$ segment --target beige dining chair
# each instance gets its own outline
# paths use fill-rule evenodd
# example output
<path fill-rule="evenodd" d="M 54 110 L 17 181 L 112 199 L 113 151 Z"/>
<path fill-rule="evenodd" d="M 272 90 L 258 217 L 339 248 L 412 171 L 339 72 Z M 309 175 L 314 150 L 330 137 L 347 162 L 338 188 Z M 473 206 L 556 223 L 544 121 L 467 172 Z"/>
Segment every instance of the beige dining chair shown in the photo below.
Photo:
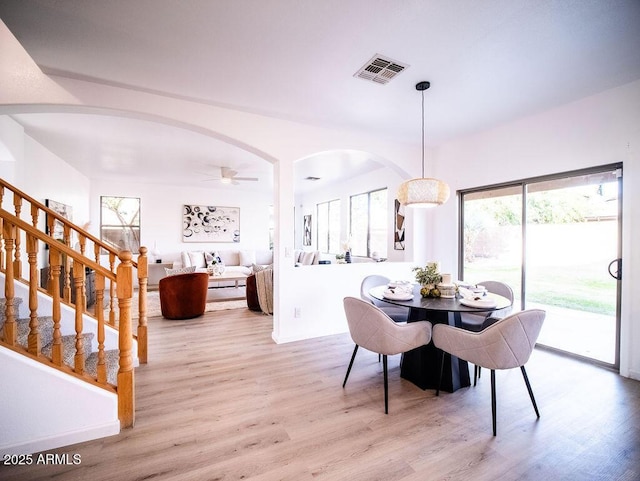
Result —
<path fill-rule="evenodd" d="M 497 321 L 498 319 L 503 318 L 511 313 L 512 307 L 495 312 L 481 313 L 476 314 L 472 313 L 463 313 L 461 316 L 461 324 L 464 329 L 476 332 L 480 331 Z M 511 287 L 505 283 L 498 281 L 485 281 L 478 284 L 483 286 L 490 292 L 507 298 L 513 306 L 514 296 L 513 291 Z M 477 379 L 481 376 L 481 367 L 474 364 L 474 387 L 477 383 Z"/>
<path fill-rule="evenodd" d="M 427 321 L 423 321 L 401 324 L 395 322 L 381 310 L 369 302 L 353 297 L 345 297 L 343 303 L 350 334 L 355 346 L 342 386 L 345 387 L 359 347 L 382 355 L 383 365 L 385 413 L 388 414 L 388 385 L 387 356 L 403 353 L 429 343 L 431 339 L 432 325 Z"/>
<path fill-rule="evenodd" d="M 407 322 L 409 315 L 409 308 L 400 306 L 395 306 L 385 303 L 374 298 L 369 293 L 371 288 L 382 285 L 387 285 L 390 281 L 390 279 L 381 275 L 368 275 L 361 281 L 360 295 L 363 300 L 368 301 L 379 308 L 393 320 L 396 322 Z"/>
<path fill-rule="evenodd" d="M 443 351 L 442 355 L 441 376 L 444 363 L 445 352 L 474 364 L 491 370 L 491 384 L 493 435 L 496 436 L 496 395 L 495 370 L 502 370 L 520 367 L 531 400 L 537 417 L 540 417 L 534 396 L 524 366 L 529 359 L 543 324 L 546 313 L 542 310 L 532 309 L 519 312 L 497 321 L 480 332 L 473 332 L 443 324 L 437 324 L 433 326 L 433 342 L 435 346 Z M 440 395 L 438 386 L 436 395 Z"/>

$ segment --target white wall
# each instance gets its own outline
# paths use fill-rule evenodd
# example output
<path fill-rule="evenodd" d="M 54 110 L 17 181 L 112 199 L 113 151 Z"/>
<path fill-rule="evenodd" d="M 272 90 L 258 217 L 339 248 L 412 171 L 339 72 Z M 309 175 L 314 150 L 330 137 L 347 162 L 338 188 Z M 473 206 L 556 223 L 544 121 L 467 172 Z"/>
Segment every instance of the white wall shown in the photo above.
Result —
<path fill-rule="evenodd" d="M 269 206 L 273 204 L 272 194 L 242 189 L 216 189 L 215 183 L 195 183 L 191 188 L 149 184 L 138 181 L 122 181 L 118 182 L 94 180 L 91 186 L 91 207 L 92 233 L 99 237 L 100 215 L 100 196 L 112 196 L 139 197 L 141 202 L 140 220 L 141 224 L 141 244 L 152 250 L 156 244 L 163 262 L 171 262 L 180 260 L 180 252 L 184 250 L 245 249 L 269 250 Z M 182 214 L 184 204 L 207 205 L 214 205 L 240 208 L 240 243 L 195 243 L 182 241 Z"/>
<path fill-rule="evenodd" d="M 71 220 L 77 224 L 82 225 L 89 220 L 90 180 L 25 133 L 23 127 L 8 116 L 0 116 L 0 151 L 11 152 L 12 161 L 0 161 L 0 175 L 19 189 L 44 205 L 47 198 L 71 206 L 73 215 Z M 3 201 L 3 208 L 14 214 L 13 201 L 13 196 L 6 192 Z M 23 206 L 20 218 L 31 223 L 31 217 L 27 206 Z M 44 216 L 39 219 L 38 225 L 43 229 L 46 223 Z M 41 264 L 44 260 L 45 251 L 41 248 L 39 253 Z"/>
<path fill-rule="evenodd" d="M 69 445 L 120 433 L 120 424 L 117 414 L 118 403 L 116 395 L 105 390 L 74 378 L 0 346 L 0 384 L 4 387 L 0 391 L 0 452 L 4 454 L 28 454 Z"/>
<path fill-rule="evenodd" d="M 391 261 L 405 261 L 405 251 L 394 250 L 393 234 L 394 230 L 394 203 L 398 187 L 403 179 L 394 171 L 381 165 L 378 169 L 323 188 L 313 189 L 296 196 L 296 232 L 295 245 L 297 249 L 304 249 L 313 250 L 317 249 L 317 214 L 316 207 L 318 203 L 339 199 L 341 203 L 341 232 L 340 241 L 348 239 L 349 230 L 349 208 L 351 195 L 387 188 L 388 192 L 387 201 L 389 239 L 387 247 L 387 258 Z M 303 228 L 303 215 L 312 215 L 312 246 L 306 247 L 302 246 Z"/>
<path fill-rule="evenodd" d="M 640 206 L 640 148 L 640 80 L 570 104 L 481 133 L 443 145 L 437 151 L 438 176 L 450 183 L 452 191 L 531 177 L 568 171 L 623 161 L 623 273 L 621 351 L 621 373 L 640 380 L 640 313 L 640 298 L 631 294 L 640 290 L 640 257 L 637 246 L 640 223 L 637 212 Z M 434 211 L 431 224 L 435 239 L 434 257 L 457 272 L 457 255 L 450 245 L 457 245 L 457 199 L 453 198 L 450 202 Z"/>

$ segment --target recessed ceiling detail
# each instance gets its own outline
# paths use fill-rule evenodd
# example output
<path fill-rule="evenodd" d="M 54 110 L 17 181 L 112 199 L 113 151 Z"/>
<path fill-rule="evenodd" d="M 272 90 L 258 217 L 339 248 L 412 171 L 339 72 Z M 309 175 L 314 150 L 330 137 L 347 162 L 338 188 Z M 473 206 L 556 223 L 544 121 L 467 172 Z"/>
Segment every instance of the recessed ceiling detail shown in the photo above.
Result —
<path fill-rule="evenodd" d="M 372 81 L 381 84 L 386 84 L 398 75 L 410 65 L 408 65 L 388 58 L 378 54 L 377 54 L 354 74 L 354 77 Z"/>

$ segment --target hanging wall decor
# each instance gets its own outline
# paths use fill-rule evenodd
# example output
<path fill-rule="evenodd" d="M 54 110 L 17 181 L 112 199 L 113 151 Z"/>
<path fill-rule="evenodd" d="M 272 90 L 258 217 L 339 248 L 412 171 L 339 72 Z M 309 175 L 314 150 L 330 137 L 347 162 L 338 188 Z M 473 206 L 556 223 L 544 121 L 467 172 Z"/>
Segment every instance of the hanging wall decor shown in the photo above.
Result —
<path fill-rule="evenodd" d="M 404 212 L 405 206 L 401 204 L 399 200 L 395 198 L 394 221 L 394 250 L 405 250 L 405 216 Z"/>
<path fill-rule="evenodd" d="M 239 208 L 235 207 L 203 206 L 199 205 L 183 205 L 183 242 L 232 242 L 236 243 L 240 242 L 240 233 Z"/>
<path fill-rule="evenodd" d="M 66 219 L 68 220 L 72 220 L 72 207 L 68 205 L 50 199 L 46 199 L 45 203 L 47 207 Z M 59 240 L 63 240 L 64 234 L 64 227 L 63 223 L 57 220 L 54 220 L 53 225 L 53 231 L 49 233 L 49 220 L 47 216 L 46 225 L 46 233 Z"/>
<path fill-rule="evenodd" d="M 311 215 L 304 215 L 304 230 L 303 245 L 306 246 L 311 246 Z"/>

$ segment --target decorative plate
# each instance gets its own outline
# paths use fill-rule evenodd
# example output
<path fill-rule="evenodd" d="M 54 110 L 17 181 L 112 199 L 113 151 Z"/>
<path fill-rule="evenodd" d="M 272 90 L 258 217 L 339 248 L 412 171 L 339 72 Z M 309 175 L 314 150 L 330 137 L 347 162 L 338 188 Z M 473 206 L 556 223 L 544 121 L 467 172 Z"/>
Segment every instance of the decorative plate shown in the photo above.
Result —
<path fill-rule="evenodd" d="M 383 292 L 383 296 L 387 299 L 400 301 L 409 300 L 413 299 L 413 294 L 414 293 L 400 290 L 396 292 L 392 291 L 388 289 Z"/>
<path fill-rule="evenodd" d="M 489 298 L 490 299 L 480 299 L 478 300 L 465 298 L 461 298 L 460 301 L 461 304 L 471 307 L 482 308 L 492 308 L 497 306 L 497 302 L 493 299 Z"/>

